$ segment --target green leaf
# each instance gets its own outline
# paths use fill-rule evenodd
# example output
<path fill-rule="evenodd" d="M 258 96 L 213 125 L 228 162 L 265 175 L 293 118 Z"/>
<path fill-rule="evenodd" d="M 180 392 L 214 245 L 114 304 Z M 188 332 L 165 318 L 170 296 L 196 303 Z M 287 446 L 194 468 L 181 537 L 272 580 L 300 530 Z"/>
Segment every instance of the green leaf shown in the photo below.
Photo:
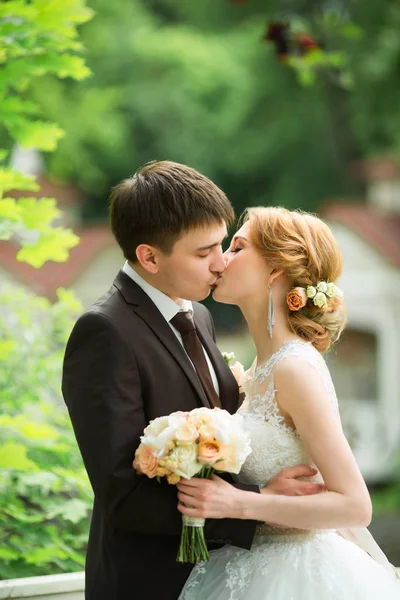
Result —
<path fill-rule="evenodd" d="M 52 563 L 54 562 L 55 558 L 66 558 L 67 556 L 66 551 L 54 545 L 46 547 L 36 548 L 33 550 L 28 550 L 24 555 L 24 559 L 27 563 L 41 565 L 41 564 Z"/>
<path fill-rule="evenodd" d="M 69 250 L 79 244 L 79 237 L 70 230 L 58 227 L 56 228 L 49 228 L 45 231 L 41 231 L 38 241 L 36 245 L 25 245 L 17 252 L 17 260 L 21 262 L 25 262 L 36 268 L 40 268 L 43 264 L 49 260 L 56 262 L 65 262 L 68 258 L 69 254 Z"/>
<path fill-rule="evenodd" d="M 5 192 L 12 190 L 27 191 L 37 191 L 41 188 L 36 182 L 35 176 L 26 175 L 9 168 L 0 168 L 0 196 Z M 2 205 L 5 200 L 16 200 L 9 198 L 0 201 L 0 216 L 6 216 L 3 211 Z"/>
<path fill-rule="evenodd" d="M 334 67 L 338 68 L 342 68 L 346 63 L 346 59 L 343 53 L 339 52 L 332 52 L 326 54 L 326 59 L 329 64 Z"/>
<path fill-rule="evenodd" d="M 298 71 L 297 76 L 302 85 L 306 86 L 310 86 L 314 83 L 316 79 L 316 75 L 313 71 L 304 69 L 305 70 Z"/>
<path fill-rule="evenodd" d="M 0 446 L 0 468 L 7 469 L 27 470 L 36 468 L 36 464 L 27 457 L 27 449 L 23 446 L 14 442 L 8 442 Z"/>
<path fill-rule="evenodd" d="M 27 438 L 31 440 L 46 440 L 46 442 L 57 440 L 59 438 L 59 434 L 55 428 L 47 424 L 40 424 L 32 422 L 26 422 L 21 429 L 21 433 Z"/>
<path fill-rule="evenodd" d="M 84 59 L 78 56 L 69 54 L 64 54 L 60 56 L 55 56 L 52 60 L 51 70 L 57 73 L 58 77 L 63 78 L 70 77 L 76 80 L 80 81 L 89 77 L 92 73 L 85 63 Z"/>
<path fill-rule="evenodd" d="M 61 504 L 57 507 L 51 510 L 47 514 L 47 518 L 52 519 L 58 516 L 73 523 L 77 523 L 81 520 L 87 517 L 88 509 L 87 503 L 77 498 L 73 498 Z"/>
<path fill-rule="evenodd" d="M 17 204 L 15 199 L 11 198 L 5 198 L 0 201 L 0 219 L 20 221 L 20 210 Z"/>
<path fill-rule="evenodd" d="M 20 558 L 20 553 L 16 550 L 14 550 L 10 548 L 5 548 L 1 546 L 0 547 L 0 559 L 1 559 L 7 562 Z"/>
<path fill-rule="evenodd" d="M 18 205 L 20 208 L 20 214 L 22 222 L 26 229 L 35 230 L 39 231 L 44 229 L 52 223 L 52 221 L 61 215 L 61 211 L 57 207 L 55 198 L 46 198 L 44 197 L 39 199 L 32 197 L 23 197 L 18 200 Z"/>
<path fill-rule="evenodd" d="M 0 361 L 4 361 L 4 360 L 8 359 L 12 351 L 14 350 L 15 346 L 15 341 L 12 339 L 4 340 L 0 339 Z"/>
<path fill-rule="evenodd" d="M 364 32 L 362 28 L 356 24 L 352 22 L 348 22 L 344 24 L 343 24 L 341 28 L 341 32 L 343 36 L 349 39 L 355 40 L 359 40 L 363 38 L 364 36 Z"/>
<path fill-rule="evenodd" d="M 35 473 L 24 474 L 20 476 L 18 484 L 16 487 L 19 494 L 25 496 L 29 494 L 28 489 L 31 488 L 38 488 L 44 495 L 48 495 L 56 486 L 58 478 L 54 473 L 44 471 L 40 471 Z"/>
<path fill-rule="evenodd" d="M 21 126 L 14 127 L 12 131 L 20 145 L 24 148 L 37 148 L 44 151 L 53 151 L 56 149 L 58 141 L 64 136 L 64 132 L 57 124 L 40 121 L 36 121 L 30 122 L 25 119 Z"/>
<path fill-rule="evenodd" d="M 83 306 L 81 302 L 78 298 L 73 290 L 68 290 L 64 288 L 57 288 L 56 293 L 59 302 L 66 308 L 70 311 L 78 313 L 83 311 Z"/>

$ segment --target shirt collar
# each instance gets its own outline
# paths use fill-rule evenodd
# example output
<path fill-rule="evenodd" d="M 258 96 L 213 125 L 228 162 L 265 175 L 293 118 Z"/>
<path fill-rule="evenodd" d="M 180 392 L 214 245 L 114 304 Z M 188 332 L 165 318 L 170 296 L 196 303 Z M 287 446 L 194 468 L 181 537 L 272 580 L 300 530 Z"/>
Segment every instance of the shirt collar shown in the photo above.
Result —
<path fill-rule="evenodd" d="M 128 261 L 126 261 L 122 269 L 125 273 L 127 275 L 148 295 L 168 323 L 178 312 L 183 311 L 193 313 L 193 307 L 190 301 L 182 299 L 179 304 L 175 302 L 165 294 L 147 282 L 129 265 Z"/>

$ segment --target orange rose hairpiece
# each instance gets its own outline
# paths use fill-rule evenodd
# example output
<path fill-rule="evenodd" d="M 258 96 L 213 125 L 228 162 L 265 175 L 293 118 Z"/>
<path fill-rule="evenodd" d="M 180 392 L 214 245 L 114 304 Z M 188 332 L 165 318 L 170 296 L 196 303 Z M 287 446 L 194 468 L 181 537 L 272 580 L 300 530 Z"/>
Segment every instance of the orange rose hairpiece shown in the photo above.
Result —
<path fill-rule="evenodd" d="M 295 287 L 289 291 L 286 298 L 288 306 L 290 311 L 298 311 L 306 305 L 307 301 L 307 297 L 306 290 L 302 287 Z"/>
<path fill-rule="evenodd" d="M 309 299 L 312 300 L 313 304 L 321 309 L 325 309 L 328 305 L 329 299 L 337 297 L 342 298 L 343 294 L 342 290 L 333 282 L 320 281 L 315 287 L 310 285 L 305 288 L 301 287 L 292 288 L 287 295 L 287 303 L 290 311 L 297 311 L 304 307 Z"/>

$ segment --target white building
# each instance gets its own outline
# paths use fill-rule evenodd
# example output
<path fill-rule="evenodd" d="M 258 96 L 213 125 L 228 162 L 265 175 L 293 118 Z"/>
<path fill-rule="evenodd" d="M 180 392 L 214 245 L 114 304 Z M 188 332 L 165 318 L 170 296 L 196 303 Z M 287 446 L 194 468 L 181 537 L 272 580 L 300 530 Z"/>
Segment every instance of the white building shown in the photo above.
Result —
<path fill-rule="evenodd" d="M 367 200 L 359 204 L 334 204 L 323 210 L 323 216 L 331 225 L 344 255 L 344 269 L 340 284 L 345 294 L 345 302 L 348 312 L 348 325 L 339 344 L 328 356 L 338 394 L 345 428 L 362 471 L 369 483 L 379 482 L 390 478 L 400 457 L 400 163 L 392 160 L 374 160 L 361 165 L 367 184 Z"/>

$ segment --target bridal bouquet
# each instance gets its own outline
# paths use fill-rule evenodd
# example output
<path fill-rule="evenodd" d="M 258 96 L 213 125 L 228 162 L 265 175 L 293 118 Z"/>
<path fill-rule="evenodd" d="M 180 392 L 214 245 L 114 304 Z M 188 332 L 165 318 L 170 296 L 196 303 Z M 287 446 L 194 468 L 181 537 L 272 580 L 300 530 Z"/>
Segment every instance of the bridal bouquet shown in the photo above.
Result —
<path fill-rule="evenodd" d="M 232 415 L 225 410 L 218 408 L 211 409 L 203 407 L 187 412 L 177 412 L 155 419 L 145 428 L 141 443 L 136 451 L 133 466 L 138 474 L 143 474 L 150 478 L 166 478 L 169 484 L 177 484 L 181 478 L 189 479 L 193 477 L 210 478 L 214 472 L 227 472 L 237 474 L 251 451 L 248 434 L 242 428 L 242 417 L 238 414 Z M 183 527 L 177 561 L 195 563 L 209 559 L 204 533 L 205 519 L 182 515 Z"/>

